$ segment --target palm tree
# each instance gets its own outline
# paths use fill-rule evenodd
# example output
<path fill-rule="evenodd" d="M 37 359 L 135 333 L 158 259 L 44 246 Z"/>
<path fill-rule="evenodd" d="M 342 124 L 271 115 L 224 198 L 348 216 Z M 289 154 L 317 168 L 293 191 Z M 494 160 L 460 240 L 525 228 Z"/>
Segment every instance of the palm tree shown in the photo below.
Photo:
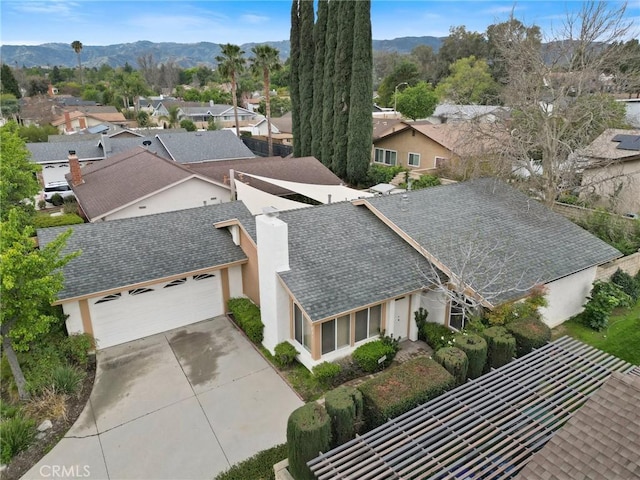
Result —
<path fill-rule="evenodd" d="M 80 69 L 81 84 L 83 84 L 83 76 L 82 69 L 81 58 L 80 54 L 83 48 L 83 44 L 80 41 L 76 40 L 71 43 L 71 46 L 77 55 L 78 59 L 79 71 Z"/>
<path fill-rule="evenodd" d="M 265 44 L 256 46 L 252 48 L 254 56 L 251 60 L 251 70 L 254 76 L 258 77 L 263 76 L 265 100 L 268 137 L 268 152 L 269 156 L 273 156 L 273 148 L 271 124 L 270 91 L 270 73 L 281 68 L 279 57 L 279 51 L 271 46 Z"/>
<path fill-rule="evenodd" d="M 236 94 L 237 86 L 237 76 L 244 68 L 246 60 L 243 56 L 245 52 L 238 45 L 226 44 L 221 47 L 222 55 L 214 57 L 218 64 L 218 68 L 222 76 L 226 77 L 231 79 L 232 95 L 236 132 L 237 136 L 240 137 L 237 107 L 237 98 Z"/>

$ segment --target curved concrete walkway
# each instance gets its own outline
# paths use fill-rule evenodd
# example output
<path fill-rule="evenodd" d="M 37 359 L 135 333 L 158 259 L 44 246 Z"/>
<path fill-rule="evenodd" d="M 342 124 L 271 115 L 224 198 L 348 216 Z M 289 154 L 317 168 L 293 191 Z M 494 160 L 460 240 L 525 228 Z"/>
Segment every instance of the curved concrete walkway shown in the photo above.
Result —
<path fill-rule="evenodd" d="M 82 414 L 60 442 L 36 465 L 24 475 L 23 479 L 58 478 L 125 479 L 211 479 L 234 464 L 286 440 L 286 425 L 289 414 L 303 403 L 273 369 L 226 317 L 222 316 L 200 323 L 100 351 L 97 356 L 96 382 L 89 401 Z"/>

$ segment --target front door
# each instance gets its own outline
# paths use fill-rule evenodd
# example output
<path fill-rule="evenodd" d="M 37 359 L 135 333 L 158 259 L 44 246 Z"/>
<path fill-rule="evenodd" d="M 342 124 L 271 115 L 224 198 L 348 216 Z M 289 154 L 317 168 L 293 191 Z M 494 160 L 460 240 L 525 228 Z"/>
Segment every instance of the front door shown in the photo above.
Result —
<path fill-rule="evenodd" d="M 409 295 L 395 300 L 395 309 L 394 307 L 395 317 L 394 328 L 393 332 L 395 337 L 401 337 L 402 340 L 406 340 L 409 335 Z"/>

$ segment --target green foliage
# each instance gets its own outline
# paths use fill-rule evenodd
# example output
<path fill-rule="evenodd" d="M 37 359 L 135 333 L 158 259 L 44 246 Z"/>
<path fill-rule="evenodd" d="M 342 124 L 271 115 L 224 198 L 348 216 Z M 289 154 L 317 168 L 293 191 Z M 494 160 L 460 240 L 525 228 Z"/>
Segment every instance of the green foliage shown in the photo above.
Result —
<path fill-rule="evenodd" d="M 54 206 L 60 206 L 64 203 L 64 199 L 63 198 L 59 193 L 55 193 L 51 198 L 50 201 Z"/>
<path fill-rule="evenodd" d="M 487 342 L 481 336 L 474 334 L 459 334 L 454 336 L 453 341 L 456 347 L 463 351 L 466 355 L 469 362 L 467 375 L 469 379 L 475 379 L 482 375 L 487 359 Z"/>
<path fill-rule="evenodd" d="M 51 372 L 51 382 L 56 392 L 60 392 L 69 395 L 73 395 L 79 392 L 85 373 L 73 367 L 64 365 L 56 368 Z"/>
<path fill-rule="evenodd" d="M 426 174 L 421 175 L 419 179 L 412 182 L 411 187 L 412 190 L 417 190 L 441 185 L 441 181 L 437 176 Z"/>
<path fill-rule="evenodd" d="M 547 301 L 545 297 L 546 292 L 543 287 L 534 287 L 523 301 L 514 302 L 501 304 L 492 311 L 487 314 L 487 319 L 490 325 L 505 325 L 511 322 L 523 319 L 541 319 L 541 315 L 538 308 L 547 306 Z"/>
<path fill-rule="evenodd" d="M 445 326 L 444 325 L 431 322 L 426 322 L 418 332 L 419 339 L 424 341 L 432 348 L 436 351 L 443 347 L 450 346 L 455 333 Z"/>
<path fill-rule="evenodd" d="M 299 81 L 300 101 L 299 121 L 300 121 L 298 135 L 295 139 L 294 144 L 294 149 L 299 146 L 299 150 L 300 156 L 306 156 L 311 155 L 312 139 L 313 133 L 312 126 L 314 75 L 314 68 L 315 48 L 313 35 L 314 25 L 314 2 L 303 1 L 299 2 L 300 32 L 301 34 L 299 38 L 300 46 Z"/>
<path fill-rule="evenodd" d="M 264 324 L 262 323 L 259 308 L 249 298 L 231 298 L 228 303 L 229 310 L 233 315 L 235 320 L 238 325 L 247 335 L 251 341 L 257 344 L 261 343 L 263 339 Z"/>
<path fill-rule="evenodd" d="M 61 226 L 79 224 L 84 223 L 83 219 L 76 214 L 71 213 L 57 216 L 53 216 L 46 214 L 39 214 L 34 217 L 33 222 L 33 228 L 43 228 Z"/>
<path fill-rule="evenodd" d="M 376 340 L 362 345 L 355 349 L 352 355 L 354 361 L 364 372 L 371 373 L 388 367 L 391 363 L 397 351 L 392 345 L 387 344 L 381 340 Z M 379 363 L 379 359 L 386 357 L 383 361 Z"/>
<path fill-rule="evenodd" d="M 18 453 L 26 449 L 33 442 L 36 433 L 34 420 L 26 418 L 21 415 L 17 415 L 0 423 L 0 462 L 7 465 L 11 459 Z"/>
<path fill-rule="evenodd" d="M 313 73 L 314 82 L 313 87 L 313 109 L 311 118 L 312 128 L 312 133 L 311 154 L 318 159 L 322 159 L 323 118 L 324 100 L 323 78 L 326 60 L 325 55 L 325 50 L 327 31 L 327 27 L 329 12 L 329 0 L 318 0 L 318 7 L 317 20 L 314 26 L 314 43 L 315 45 Z"/>
<path fill-rule="evenodd" d="M 454 347 L 443 347 L 435 352 L 433 359 L 441 365 L 454 377 L 456 385 L 461 385 L 466 381 L 467 377 L 469 363 L 468 358 L 465 353 L 461 349 Z"/>
<path fill-rule="evenodd" d="M 418 332 L 420 332 L 424 325 L 427 321 L 428 315 L 429 314 L 427 310 L 422 307 L 418 307 L 420 308 L 414 312 L 414 318 L 417 328 Z"/>
<path fill-rule="evenodd" d="M 398 416 L 452 388 L 455 384 L 455 380 L 448 371 L 436 362 L 425 357 L 420 357 L 415 359 L 408 361 L 361 384 L 357 388 L 362 392 L 364 407 L 364 417 L 367 430 L 377 427 L 391 418 Z"/>
<path fill-rule="evenodd" d="M 615 284 L 621 288 L 631 299 L 631 303 L 634 304 L 640 299 L 640 280 L 633 277 L 619 268 L 611 277 L 611 282 Z"/>
<path fill-rule="evenodd" d="M 406 82 L 407 84 L 412 85 L 416 84 L 419 80 L 419 74 L 417 66 L 414 62 L 403 60 L 395 67 L 391 74 L 384 78 L 378 89 L 377 103 L 382 106 L 392 107 L 394 102 L 394 96 L 396 93 L 396 86 Z M 401 94 L 398 91 L 398 100 Z"/>
<path fill-rule="evenodd" d="M 180 121 L 180 127 L 183 128 L 189 132 L 192 132 L 197 130 L 197 128 L 195 124 L 192 120 L 188 119 L 184 119 Z"/>
<path fill-rule="evenodd" d="M 18 134 L 26 143 L 39 143 L 48 142 L 49 135 L 56 135 L 59 133 L 57 128 L 51 125 L 46 125 L 40 126 L 32 124 L 26 126 L 22 125 L 18 127 Z"/>
<path fill-rule="evenodd" d="M 20 90 L 19 85 L 13 74 L 12 69 L 8 65 L 3 63 L 1 67 L 0 74 L 0 94 L 11 94 L 17 99 L 21 98 L 21 94 Z"/>
<path fill-rule="evenodd" d="M 516 351 L 516 341 L 514 336 L 509 333 L 505 327 L 499 326 L 496 326 L 485 329 L 482 334 L 487 343 L 487 370 L 491 368 L 498 368 L 510 362 L 515 357 Z"/>
<path fill-rule="evenodd" d="M 368 171 L 367 176 L 367 181 L 366 183 L 370 186 L 376 185 L 380 183 L 390 183 L 393 178 L 399 173 L 404 171 L 408 171 L 407 169 L 401 166 L 387 166 L 375 164 L 371 164 Z"/>
<path fill-rule="evenodd" d="M 587 302 L 584 306 L 584 310 L 580 315 L 582 322 L 591 328 L 598 331 L 604 330 L 608 325 L 609 317 L 615 307 L 626 307 L 631 305 L 631 297 L 625 293 L 621 287 L 612 282 L 605 282 L 597 281 L 594 284 Z"/>
<path fill-rule="evenodd" d="M 312 370 L 313 374 L 321 385 L 326 386 L 330 385 L 341 372 L 341 365 L 334 363 L 325 361 L 313 367 Z"/>
<path fill-rule="evenodd" d="M 481 59 L 477 59 L 474 55 L 466 58 L 461 58 L 450 65 L 450 76 L 439 83 L 436 92 L 439 98 L 444 99 L 459 104 L 471 104 L 488 105 L 495 104 L 498 92 L 498 85 L 493 79 L 486 61 Z"/>
<path fill-rule="evenodd" d="M 634 253 L 640 249 L 640 220 L 631 221 L 602 211 L 596 211 L 585 218 L 576 221 L 576 223 L 605 242 L 621 251 L 625 255 L 629 255 Z"/>
<path fill-rule="evenodd" d="M 325 397 L 325 407 L 327 412 L 331 419 L 332 433 L 332 448 L 339 446 L 354 438 L 356 434 L 360 432 L 363 420 L 363 401 L 362 394 L 357 388 L 348 386 L 341 386 L 328 392 Z"/>
<path fill-rule="evenodd" d="M 288 342 L 284 341 L 277 345 L 274 349 L 274 360 L 277 366 L 281 368 L 284 368 L 289 366 L 295 361 L 296 357 L 299 353 L 293 345 Z"/>
<path fill-rule="evenodd" d="M 151 126 L 150 118 L 148 112 L 142 110 L 138 112 L 137 117 L 137 122 L 139 127 L 147 127 Z"/>
<path fill-rule="evenodd" d="M 324 68 L 322 78 L 322 102 L 323 106 L 322 111 L 322 147 L 320 160 L 326 166 L 331 168 L 334 150 L 334 102 L 335 92 L 333 84 L 335 72 L 335 54 L 337 45 L 338 23 L 336 20 L 339 13 L 340 2 L 330 2 L 328 8 L 328 15 L 325 38 L 325 53 Z M 293 71 L 293 61 L 292 63 L 292 73 Z"/>
<path fill-rule="evenodd" d="M 405 116 L 413 120 L 429 117 L 433 112 L 438 102 L 438 97 L 432 86 L 425 82 L 420 82 L 414 86 L 408 87 L 397 94 L 396 105 L 397 110 Z"/>
<path fill-rule="evenodd" d="M 289 470 L 296 480 L 314 480 L 315 477 L 305 463 L 316 457 L 319 453 L 328 451 L 331 443 L 331 420 L 324 407 L 313 402 L 304 405 L 290 414 L 287 425 L 287 439 L 289 466 Z"/>
<path fill-rule="evenodd" d="M 551 338 L 551 332 L 549 327 L 539 319 L 524 319 L 512 322 L 506 325 L 507 330 L 515 337 L 516 343 L 516 352 L 518 358 L 529 353 L 534 349 L 544 346 Z"/>
<path fill-rule="evenodd" d="M 61 341 L 60 348 L 68 361 L 72 364 L 83 368 L 88 365 L 89 353 L 94 347 L 93 338 L 88 334 L 73 334 L 66 337 Z"/>
<path fill-rule="evenodd" d="M 218 63 L 218 71 L 223 77 L 231 79 L 232 93 L 232 102 L 234 109 L 234 113 L 237 137 L 239 135 L 239 124 L 237 112 L 237 85 L 238 75 L 244 70 L 246 61 L 244 57 L 244 52 L 239 46 L 231 44 L 225 44 L 221 46 L 221 55 L 215 58 Z"/>
<path fill-rule="evenodd" d="M 261 480 L 275 480 L 273 465 L 287 458 L 287 444 L 281 444 L 260 452 L 246 460 L 236 464 L 229 469 L 217 475 L 214 480 L 246 480 L 250 479 Z"/>

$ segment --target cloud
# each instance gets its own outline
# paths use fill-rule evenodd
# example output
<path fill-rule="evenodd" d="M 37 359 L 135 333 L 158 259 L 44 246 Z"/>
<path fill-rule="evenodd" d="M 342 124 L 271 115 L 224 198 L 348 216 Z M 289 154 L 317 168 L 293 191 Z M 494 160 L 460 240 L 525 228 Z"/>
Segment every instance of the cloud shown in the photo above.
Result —
<path fill-rule="evenodd" d="M 269 21 L 269 17 L 253 14 L 245 14 L 241 15 L 240 20 L 246 23 L 251 24 L 261 24 L 266 22 Z"/>
<path fill-rule="evenodd" d="M 64 2 L 52 1 L 48 2 L 30 1 L 17 3 L 12 3 L 11 6 L 17 11 L 30 14 L 38 14 L 64 16 L 71 17 L 75 17 L 80 9 L 80 4 L 72 2 Z"/>

